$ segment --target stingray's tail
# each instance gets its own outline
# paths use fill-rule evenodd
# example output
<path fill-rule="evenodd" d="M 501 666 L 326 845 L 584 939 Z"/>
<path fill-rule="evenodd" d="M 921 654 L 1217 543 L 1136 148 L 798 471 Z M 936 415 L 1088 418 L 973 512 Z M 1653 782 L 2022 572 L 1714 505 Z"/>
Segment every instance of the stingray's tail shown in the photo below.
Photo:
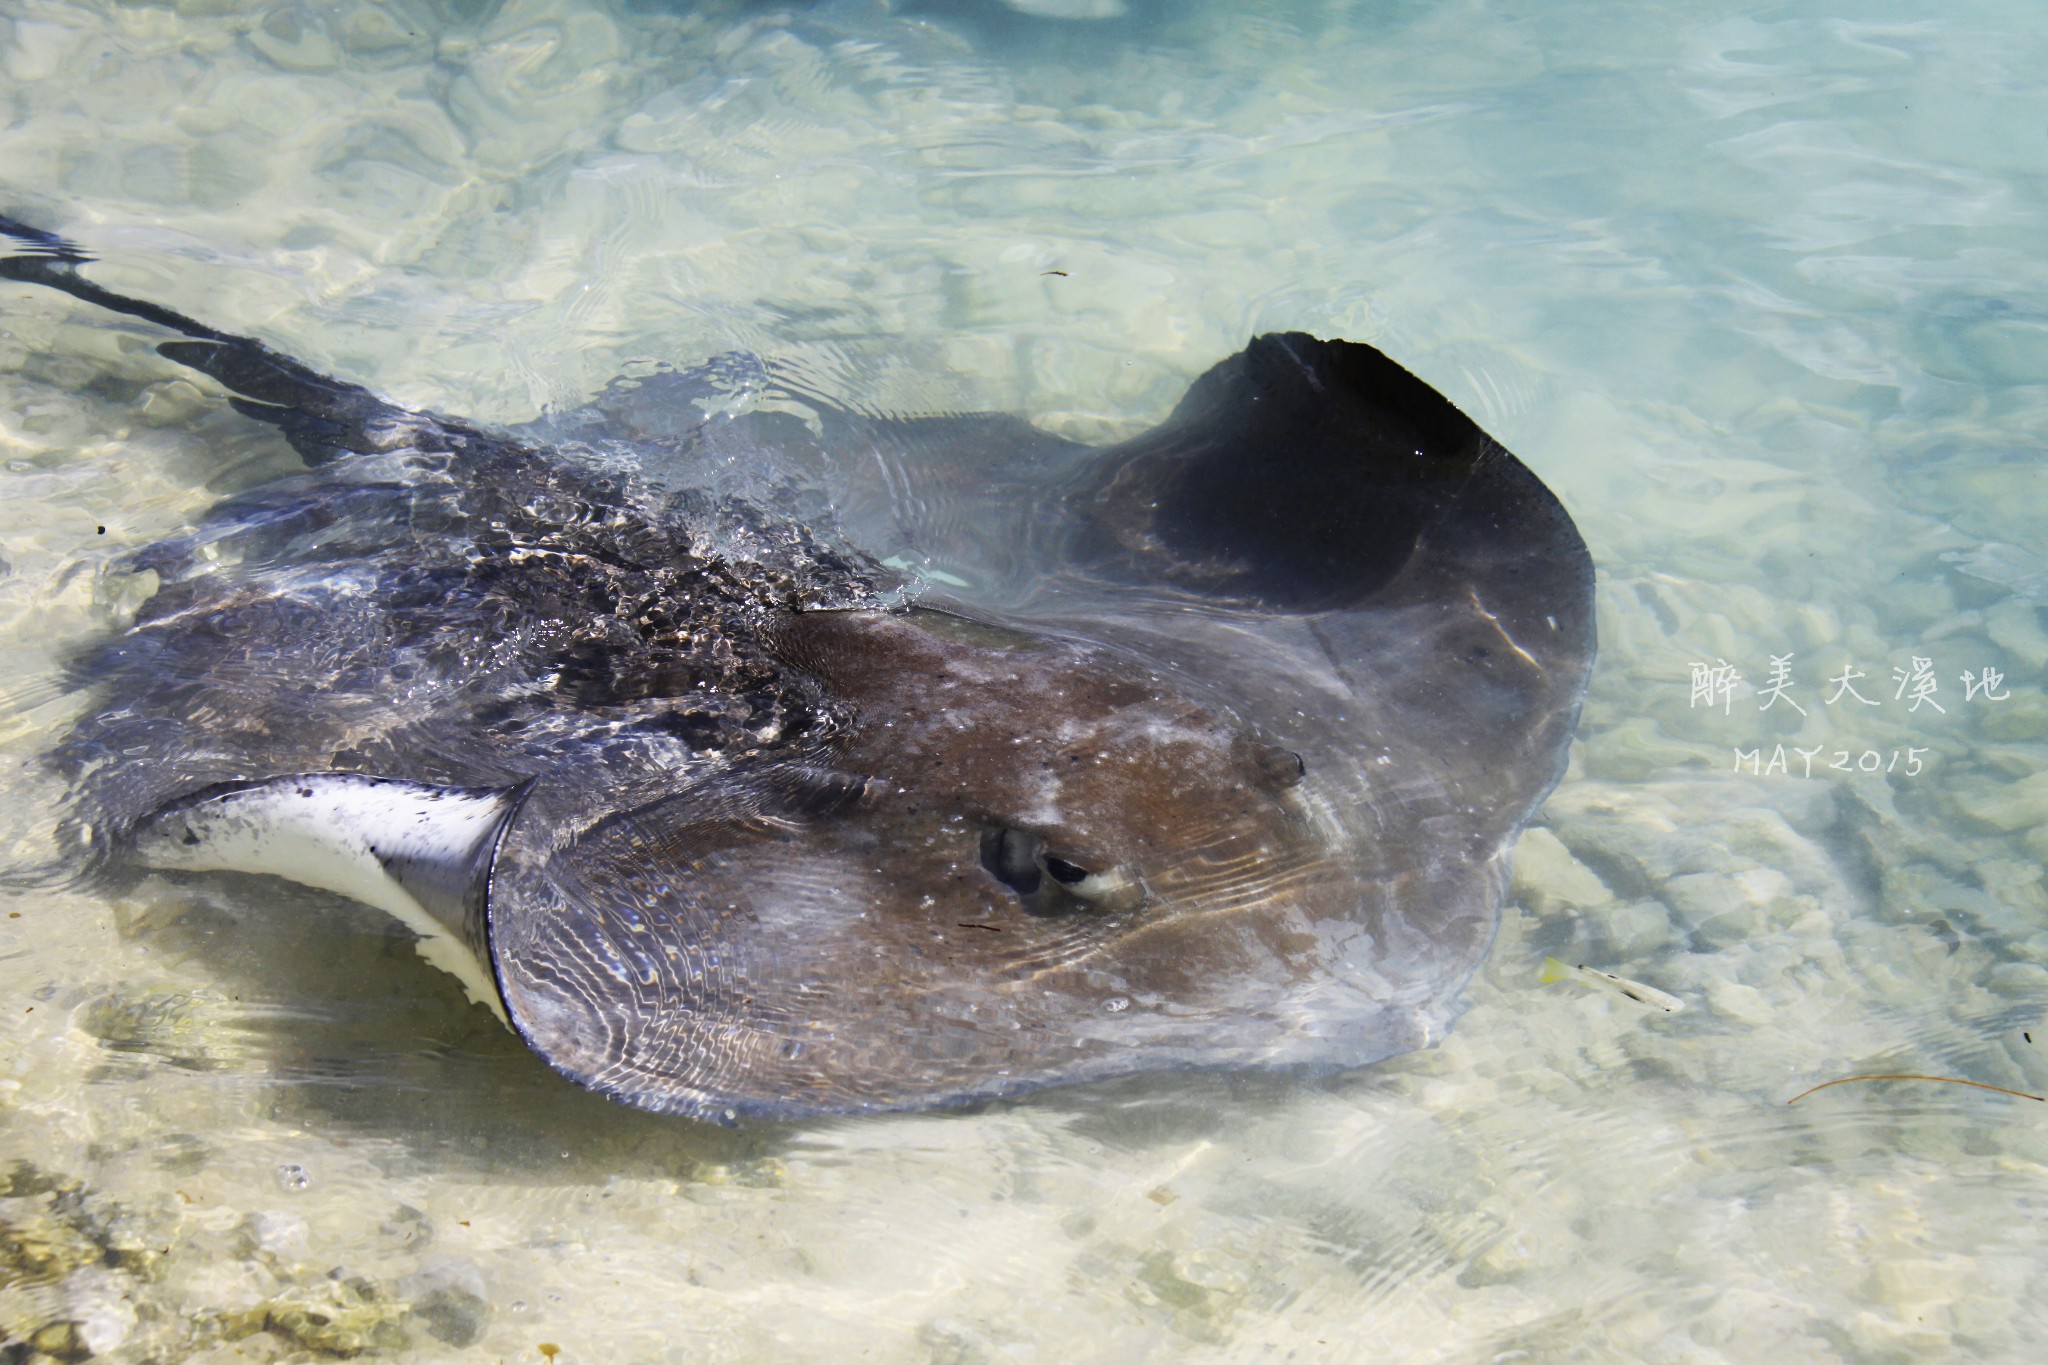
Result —
<path fill-rule="evenodd" d="M 382 447 L 385 429 L 405 426 L 412 415 L 379 399 L 367 389 L 322 374 L 250 338 L 225 333 L 168 308 L 111 291 L 85 278 L 78 269 L 95 258 L 63 237 L 0 214 L 0 249 L 14 248 L 0 259 L 0 278 L 50 287 L 82 301 L 180 333 L 184 339 L 159 343 L 157 349 L 166 357 L 209 375 L 231 391 L 230 403 L 244 414 L 278 426 L 309 464 L 322 464 L 344 453 Z"/>

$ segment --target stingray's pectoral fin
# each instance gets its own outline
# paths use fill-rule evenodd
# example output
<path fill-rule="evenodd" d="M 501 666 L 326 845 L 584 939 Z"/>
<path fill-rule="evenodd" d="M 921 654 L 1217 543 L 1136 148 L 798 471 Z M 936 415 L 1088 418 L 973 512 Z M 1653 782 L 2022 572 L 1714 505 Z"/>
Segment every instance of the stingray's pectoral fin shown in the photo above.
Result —
<path fill-rule="evenodd" d="M 1101 454 L 1101 469 L 1067 495 L 1077 521 L 1072 550 L 1090 588 L 1100 584 L 1125 625 L 1153 631 L 1159 651 L 1202 677 L 1225 671 L 1216 659 L 1257 667 L 1248 639 L 1269 639 L 1277 668 L 1340 679 L 1357 703 L 1329 716 L 1325 731 L 1379 746 L 1392 734 L 1458 786 L 1450 806 L 1467 816 L 1483 804 L 1501 820 L 1520 821 L 1558 778 L 1595 652 L 1594 568 L 1584 543 L 1561 503 L 1530 470 L 1433 388 L 1368 345 L 1288 333 L 1262 336 L 1200 377 L 1165 423 Z M 1291 733 L 1307 690 L 1275 692 L 1267 723 Z M 1376 764 L 1399 762 L 1379 747 Z"/>
<path fill-rule="evenodd" d="M 1354 609 L 1375 601 L 1395 580 L 1440 561 L 1484 598 L 1544 598 L 1544 615 L 1590 615 L 1591 569 L 1583 544 L 1562 508 L 1534 476 L 1443 396 L 1371 346 L 1292 333 L 1264 335 L 1199 378 L 1164 424 L 1103 454 L 1102 471 L 1079 497 L 1087 528 L 1078 551 L 1113 575 L 1285 613 Z"/>
<path fill-rule="evenodd" d="M 618 808 L 618 792 L 584 772 L 540 783 L 512 821 L 495 853 L 489 879 L 489 950 L 512 1028 L 555 1070 L 582 1086 L 658 1111 L 718 1117 L 803 1107 L 806 1095 L 777 1093 L 785 1066 L 816 1036 L 805 992 L 831 992 L 828 976 L 887 972 L 887 965 L 838 950 L 876 908 L 893 853 L 858 816 L 889 797 L 884 782 L 800 760 L 745 763 L 641 805 Z"/>
<path fill-rule="evenodd" d="M 41 285 L 120 314 L 138 318 L 181 334 L 186 340 L 162 342 L 157 348 L 164 356 L 208 375 L 232 392 L 234 406 L 245 414 L 277 425 L 309 464 L 319 464 L 339 454 L 376 447 L 379 428 L 407 416 L 362 387 L 329 377 L 248 337 L 223 332 L 176 311 L 103 288 L 78 272 L 94 258 L 63 238 L 0 215 L 0 237 L 13 239 L 15 254 L 0 256 L 0 278 Z"/>
<path fill-rule="evenodd" d="M 471 995 L 503 1016 L 503 1006 L 484 952 L 483 900 L 497 843 L 528 790 L 450 788 L 352 774 L 320 773 L 214 786 L 172 802 L 138 823 L 131 836 L 132 857 L 149 868 L 194 872 L 229 871 L 272 875 L 349 897 L 390 912 L 420 936 L 419 949 L 427 960 L 457 976 Z"/>

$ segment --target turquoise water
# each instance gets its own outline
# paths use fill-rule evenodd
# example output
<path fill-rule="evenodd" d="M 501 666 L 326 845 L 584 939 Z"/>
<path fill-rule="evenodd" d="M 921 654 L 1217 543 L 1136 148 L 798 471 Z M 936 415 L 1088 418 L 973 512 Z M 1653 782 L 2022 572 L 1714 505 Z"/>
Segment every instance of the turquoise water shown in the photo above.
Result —
<path fill-rule="evenodd" d="M 0 929 L 0 1167 L 0 1332 L 119 1361 L 307 1359 L 345 1349 L 427 1361 L 743 1361 L 2036 1359 L 2043 1348 L 2048 1106 L 1957 1085 L 1876 1081 L 1796 1094 L 1845 1075 L 1922 1072 L 2048 1095 L 2048 536 L 2039 452 L 2048 433 L 2048 24 L 2031 5 L 1144 3 L 710 5 L 0 4 L 0 208 L 70 233 L 107 258 L 96 278 L 238 329 L 405 402 L 507 423 L 577 401 L 622 370 L 741 349 L 795 359 L 881 407 L 1010 410 L 1084 440 L 1138 431 L 1253 331 L 1284 327 L 1373 341 L 1459 402 L 1565 498 L 1602 568 L 1602 652 L 1571 772 L 1522 846 L 1498 945 L 1443 1046 L 1336 1079 L 1197 1078 L 1078 1090 L 961 1114 L 716 1131 L 650 1118 L 568 1091 L 379 924 L 303 897 L 260 908 L 190 888 L 10 897 Z M 43 682 L 61 651 L 132 610 L 139 587 L 103 566 L 283 459 L 262 436 L 86 312 L 14 289 L 0 300 L 1 825 L 32 847 L 55 795 L 26 763 L 74 706 Z M 1553 954 L 1670 992 L 1678 1014 L 1541 970 Z M 1938 689 L 1914 706 L 1915 658 Z"/>

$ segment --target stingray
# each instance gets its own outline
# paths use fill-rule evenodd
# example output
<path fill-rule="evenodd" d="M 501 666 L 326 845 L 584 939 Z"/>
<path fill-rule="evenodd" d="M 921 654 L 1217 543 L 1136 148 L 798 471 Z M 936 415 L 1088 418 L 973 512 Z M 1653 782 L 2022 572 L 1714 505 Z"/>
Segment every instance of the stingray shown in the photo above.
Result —
<path fill-rule="evenodd" d="M 285 878 L 382 907 L 555 1070 L 586 1088 L 650 1110 L 724 1119 L 914 1109 L 1174 1068 L 1350 1068 L 1426 1045 L 1442 1035 L 1494 934 L 1516 835 L 1561 775 L 1594 652 L 1592 562 L 1567 512 L 1526 467 L 1429 386 L 1366 344 L 1264 334 L 1199 377 L 1162 424 L 1125 442 L 1090 448 L 1000 415 L 902 416 L 866 410 L 792 371 L 740 356 L 615 382 L 583 408 L 505 431 L 399 406 L 248 339 L 93 283 L 77 246 L 11 221 L 6 278 L 58 290 L 151 330 L 164 360 L 209 378 L 235 410 L 282 433 L 304 468 L 242 490 L 128 561 L 158 584 L 129 626 L 81 651 L 70 677 L 92 702 L 47 754 L 67 784 L 63 857 L 102 876 Z"/>

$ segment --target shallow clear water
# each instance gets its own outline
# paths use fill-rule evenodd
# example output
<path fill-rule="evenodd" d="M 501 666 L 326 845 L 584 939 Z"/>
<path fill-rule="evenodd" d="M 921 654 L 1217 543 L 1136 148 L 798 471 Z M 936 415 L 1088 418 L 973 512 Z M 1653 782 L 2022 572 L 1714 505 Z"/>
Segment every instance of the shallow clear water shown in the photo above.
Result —
<path fill-rule="evenodd" d="M 1284 327 L 1374 341 L 1464 406 L 1566 499 L 1602 567 L 1602 652 L 1571 772 L 1524 843 L 1497 947 L 1443 1046 L 1335 1079 L 1167 1078 L 943 1115 L 721 1130 L 652 1118 L 571 1091 L 369 914 L 283 893 L 268 906 L 159 885 L 111 903 L 44 893 L 8 897 L 0 941 L 0 1166 L 0 1332 L 126 1361 L 292 1359 L 352 1348 L 423 1360 L 1450 1360 L 2035 1359 L 2048 1339 L 2048 1106 L 1955 1085 L 1872 1081 L 1787 1099 L 1843 1075 L 1919 1072 L 2048 1094 L 2048 536 L 2040 460 L 2048 398 L 2048 25 L 2021 0 L 1925 5 L 1258 3 L 392 4 L 98 5 L 0 2 L 0 207 L 87 241 L 102 281 L 197 313 L 412 404 L 508 423 L 578 400 L 623 369 L 744 349 L 798 359 L 881 407 L 1013 410 L 1083 440 L 1139 430 L 1253 331 Z M 10 288 L 0 320 L 0 738 L 8 768 L 0 828 L 32 850 L 55 797 L 30 760 L 76 703 L 50 694 L 50 661 L 134 607 L 135 587 L 101 567 L 284 459 L 272 443 L 82 309 Z M 1540 971 L 1547 954 L 1650 984 L 1685 1001 L 1677 1015 Z M 1918 705 L 1897 678 L 1920 657 L 1939 689 Z M 1702 697 L 1723 661 L 1741 681 Z"/>

